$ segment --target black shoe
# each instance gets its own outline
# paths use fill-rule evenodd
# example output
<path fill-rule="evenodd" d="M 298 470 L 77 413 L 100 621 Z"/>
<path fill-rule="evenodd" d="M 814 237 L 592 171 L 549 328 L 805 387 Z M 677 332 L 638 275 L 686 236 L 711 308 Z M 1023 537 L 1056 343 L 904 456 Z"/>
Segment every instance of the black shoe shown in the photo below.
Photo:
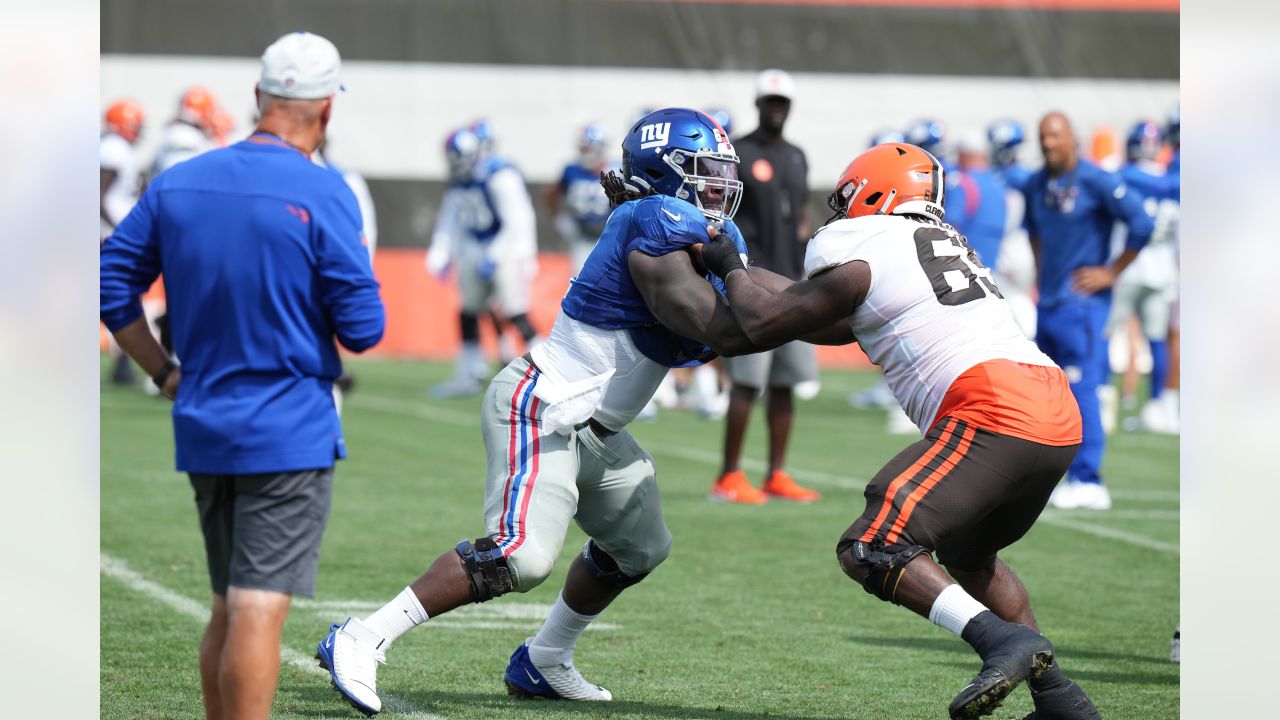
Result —
<path fill-rule="evenodd" d="M 1031 690 L 1036 709 L 1022 720 L 1101 720 L 1101 715 L 1090 699 L 1079 686 L 1072 681 L 1063 686 L 1039 692 Z"/>
<path fill-rule="evenodd" d="M 1048 640 L 1026 626 L 1001 622 L 1001 627 L 993 631 L 1001 633 L 994 641 L 984 638 L 984 644 L 991 643 L 992 650 L 983 654 L 984 663 L 981 671 L 955 698 L 948 707 L 951 720 L 968 720 L 991 714 L 1018 685 L 1029 677 L 1036 677 L 1052 665 L 1054 653 L 1053 646 Z"/>

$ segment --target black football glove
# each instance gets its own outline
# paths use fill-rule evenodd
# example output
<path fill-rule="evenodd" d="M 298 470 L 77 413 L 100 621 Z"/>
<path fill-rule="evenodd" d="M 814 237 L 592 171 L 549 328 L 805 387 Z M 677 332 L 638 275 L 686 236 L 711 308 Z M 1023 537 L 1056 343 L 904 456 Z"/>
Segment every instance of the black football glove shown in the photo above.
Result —
<path fill-rule="evenodd" d="M 721 233 L 716 235 L 710 242 L 704 244 L 702 248 L 702 261 L 711 273 L 726 280 L 733 271 L 746 269 L 742 256 L 735 242 L 725 234 Z"/>
<path fill-rule="evenodd" d="M 600 172 L 600 183 L 612 207 L 616 207 L 628 201 L 642 198 L 648 196 L 650 188 L 642 188 L 635 183 L 624 180 L 621 174 L 612 170 Z"/>

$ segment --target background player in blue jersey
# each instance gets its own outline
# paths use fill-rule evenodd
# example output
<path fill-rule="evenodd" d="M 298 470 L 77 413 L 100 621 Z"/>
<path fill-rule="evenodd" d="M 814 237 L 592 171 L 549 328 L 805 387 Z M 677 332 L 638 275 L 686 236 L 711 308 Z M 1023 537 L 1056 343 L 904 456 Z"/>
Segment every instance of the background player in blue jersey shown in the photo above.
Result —
<path fill-rule="evenodd" d="M 945 195 L 946 220 L 965 236 L 971 249 L 975 251 L 982 265 L 991 268 L 996 267 L 1001 244 L 1004 236 L 1007 211 L 1004 184 L 990 166 L 988 140 L 980 133 L 964 133 L 957 146 L 957 170 L 950 175 Z"/>
<path fill-rule="evenodd" d="M 952 148 L 948 146 L 947 128 L 945 124 L 935 119 L 921 119 L 911 126 L 905 134 L 907 143 L 919 146 L 934 155 L 940 162 L 948 173 L 954 171 L 954 160 L 951 154 Z"/>
<path fill-rule="evenodd" d="M 1139 194 L 1147 211 L 1155 220 L 1155 230 L 1150 241 L 1119 277 L 1115 286 L 1109 334 L 1119 332 L 1126 338 L 1131 319 L 1136 317 L 1151 354 L 1150 394 L 1141 414 L 1141 423 L 1146 429 L 1159 432 L 1177 432 L 1176 389 L 1167 400 L 1165 392 L 1169 371 L 1168 339 L 1173 308 L 1177 298 L 1178 266 L 1176 252 L 1179 207 L 1175 198 L 1176 192 L 1165 170 L 1156 160 L 1163 147 L 1163 132 L 1155 122 L 1141 121 L 1132 128 L 1126 140 L 1126 164 L 1118 172 L 1130 190 Z M 1136 371 L 1126 374 L 1123 391 L 1127 398 L 1136 394 Z M 1123 242 L 1123 228 L 1118 228 L 1113 244 Z"/>
<path fill-rule="evenodd" d="M 719 125 L 700 111 L 665 108 L 646 115 L 631 128 L 623 144 L 623 178 L 613 175 L 606 189 L 618 205 L 584 267 L 573 280 L 549 338 L 495 376 L 482 403 L 482 427 L 489 463 L 484 505 L 485 535 L 443 552 L 420 578 L 372 616 L 335 626 L 317 649 L 338 690 L 362 712 L 377 713 L 376 666 L 392 642 L 416 625 L 469 602 L 484 602 L 512 591 L 525 592 L 545 581 L 560 553 L 567 525 L 572 519 L 591 537 L 568 571 L 565 586 L 542 629 L 514 652 L 504 678 L 511 695 L 607 701 L 612 693 L 585 680 L 573 664 L 573 650 L 581 633 L 624 589 L 640 581 L 667 558 L 672 540 L 663 518 L 652 459 L 625 429 L 648 401 L 670 368 L 704 363 L 716 355 L 754 351 L 709 281 L 695 269 L 689 246 L 705 241 L 707 222 L 722 223 L 724 233 L 746 248 L 732 220 L 740 194 L 735 150 Z"/>
<path fill-rule="evenodd" d="M 1009 187 L 1019 191 L 1023 189 L 1031 173 L 1027 168 L 1019 163 L 1017 156 L 1019 149 L 1026 136 L 1021 124 L 1014 120 L 1005 119 L 993 122 L 988 129 L 988 139 L 991 144 L 993 167 Z"/>
<path fill-rule="evenodd" d="M 590 123 L 581 130 L 578 142 L 578 157 L 563 169 L 560 179 L 548 189 L 547 202 L 555 218 L 556 228 L 568 244 L 574 273 L 579 271 L 599 238 L 611 211 L 610 203 L 600 184 L 600 175 L 607 165 L 607 137 L 603 126 L 597 123 Z"/>
<path fill-rule="evenodd" d="M 1083 419 L 1083 443 L 1068 473 L 1068 481 L 1057 488 L 1050 502 L 1058 508 L 1109 509 L 1111 496 L 1102 484 L 1100 469 L 1105 443 L 1097 390 L 1103 378 L 1107 349 L 1103 334 L 1110 310 L 1112 285 L 1150 238 L 1154 225 L 1136 193 L 1130 192 L 1120 178 L 1079 157 L 1078 145 L 1070 123 L 1064 114 L 1056 112 L 1044 116 L 1039 128 L 1044 167 L 1032 175 L 1026 187 L 1026 225 L 1037 260 L 1039 287 L 1037 345 L 1066 371 Z M 1129 228 L 1124 250 L 1112 261 L 1110 235 L 1117 220 Z"/>
<path fill-rule="evenodd" d="M 466 127 L 451 134 L 444 145 L 450 174 L 450 185 L 443 198 L 427 259 L 427 270 L 442 277 L 450 266 L 456 267 L 461 303 L 459 319 L 462 343 L 454 378 L 432 389 L 435 397 L 455 397 L 478 393 L 488 368 L 479 345 L 479 318 L 497 309 L 519 332 L 527 346 L 538 337 L 527 316 L 530 305 L 531 284 L 537 270 L 536 218 L 523 176 L 509 161 L 485 151 L 491 144 L 491 133 L 484 124 L 483 136 Z"/>

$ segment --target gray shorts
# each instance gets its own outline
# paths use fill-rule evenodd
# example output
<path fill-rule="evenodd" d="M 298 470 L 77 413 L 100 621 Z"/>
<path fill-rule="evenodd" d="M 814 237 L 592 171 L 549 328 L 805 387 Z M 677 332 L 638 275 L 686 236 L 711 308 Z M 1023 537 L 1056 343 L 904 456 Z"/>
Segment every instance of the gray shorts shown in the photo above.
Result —
<path fill-rule="evenodd" d="M 314 596 L 321 540 L 331 504 L 333 472 L 331 468 L 255 475 L 222 475 L 190 474 L 204 540 L 212 589 L 215 594 L 226 596 L 228 586 L 274 591 L 294 595 Z"/>
<path fill-rule="evenodd" d="M 733 384 L 754 388 L 777 387 L 793 387 L 798 384 L 817 380 L 817 360 L 815 347 L 805 342 L 793 341 L 772 350 L 743 356 L 723 358 L 727 372 Z"/>

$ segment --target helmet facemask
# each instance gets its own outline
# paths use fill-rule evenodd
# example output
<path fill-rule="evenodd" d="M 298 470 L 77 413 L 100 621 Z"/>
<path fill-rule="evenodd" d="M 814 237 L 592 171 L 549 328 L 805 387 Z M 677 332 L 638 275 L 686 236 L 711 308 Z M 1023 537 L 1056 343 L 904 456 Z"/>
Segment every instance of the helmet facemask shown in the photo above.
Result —
<path fill-rule="evenodd" d="M 674 196 L 696 205 L 708 220 L 722 223 L 733 218 L 739 207 L 742 197 L 743 184 L 737 177 L 737 155 L 702 149 L 693 154 L 683 150 L 673 150 L 662 159 L 682 178 L 682 182 Z"/>

